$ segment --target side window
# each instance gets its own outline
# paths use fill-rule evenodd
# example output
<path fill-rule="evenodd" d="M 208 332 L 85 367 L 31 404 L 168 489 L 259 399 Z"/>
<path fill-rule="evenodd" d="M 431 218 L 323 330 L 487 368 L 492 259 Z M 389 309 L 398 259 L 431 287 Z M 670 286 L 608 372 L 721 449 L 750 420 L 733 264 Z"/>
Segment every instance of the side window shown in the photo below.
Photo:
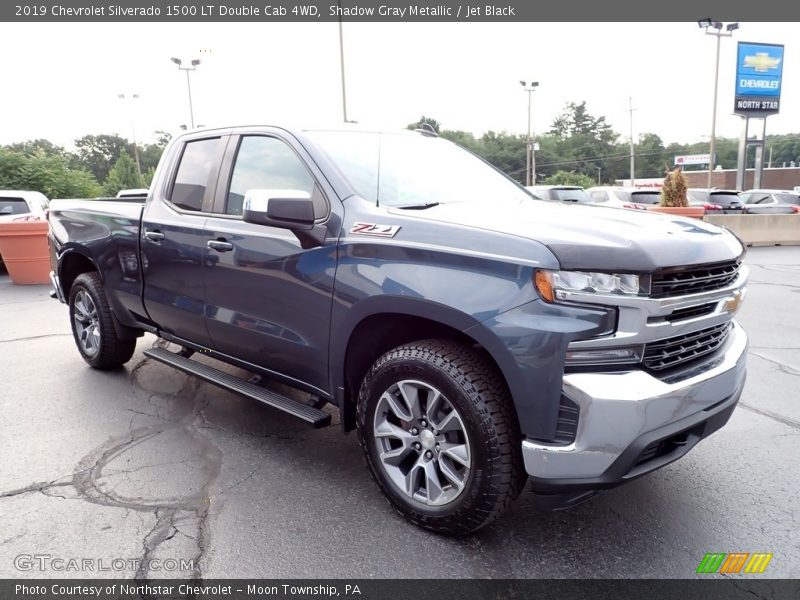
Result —
<path fill-rule="evenodd" d="M 186 210 L 200 211 L 202 206 L 211 173 L 216 169 L 220 138 L 213 138 L 188 142 L 185 146 L 177 171 L 170 197 L 170 201 L 175 205 Z"/>
<path fill-rule="evenodd" d="M 295 152 L 284 142 L 274 137 L 258 136 L 246 136 L 241 139 L 230 181 L 225 212 L 231 215 L 241 215 L 245 193 L 252 189 L 287 189 L 304 191 L 310 194 L 315 204 L 315 214 L 319 216 L 325 212 L 325 201 L 318 189 L 313 178 Z"/>
<path fill-rule="evenodd" d="M 590 194 L 593 201 L 598 202 L 604 202 L 608 200 L 608 193 L 604 191 L 594 191 Z"/>
<path fill-rule="evenodd" d="M 770 195 L 765 195 L 763 196 L 758 196 L 752 201 L 756 204 L 768 204 L 775 203 Z"/>

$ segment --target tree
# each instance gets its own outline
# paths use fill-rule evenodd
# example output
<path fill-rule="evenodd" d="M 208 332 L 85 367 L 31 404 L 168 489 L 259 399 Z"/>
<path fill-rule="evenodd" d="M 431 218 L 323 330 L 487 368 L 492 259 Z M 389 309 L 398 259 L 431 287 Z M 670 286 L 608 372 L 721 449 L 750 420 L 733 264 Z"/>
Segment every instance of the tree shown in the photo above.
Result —
<path fill-rule="evenodd" d="M 31 155 L 0 147 L 0 188 L 20 189 L 38 191 L 50 198 L 96 197 L 101 194 L 101 189 L 93 175 L 85 170 L 71 167 L 68 156 L 48 155 L 42 150 Z"/>
<path fill-rule="evenodd" d="M 639 136 L 639 143 L 635 145 L 635 178 L 648 178 L 660 176 L 663 172 L 663 166 L 667 159 L 663 142 L 657 134 L 651 133 L 644 133 Z"/>
<path fill-rule="evenodd" d="M 104 193 L 109 196 L 115 196 L 121 189 L 140 188 L 142 184 L 134 162 L 128 154 L 122 154 L 109 172 L 103 187 Z"/>
<path fill-rule="evenodd" d="M 97 181 L 104 182 L 114 164 L 118 161 L 122 154 L 129 154 L 130 144 L 128 140 L 117 135 L 87 135 L 75 141 L 78 157 L 82 166 L 93 173 Z"/>
<path fill-rule="evenodd" d="M 423 114 L 417 122 L 408 124 L 406 129 L 414 130 L 420 128 L 425 124 L 430 125 L 437 134 L 440 130 L 440 123 L 435 119 L 427 117 L 426 118 Z"/>
<path fill-rule="evenodd" d="M 543 183 L 547 185 L 562 185 L 579 186 L 584 188 L 588 188 L 595 185 L 595 181 L 590 177 L 584 174 L 571 171 L 560 170 L 552 175 L 544 179 Z"/>

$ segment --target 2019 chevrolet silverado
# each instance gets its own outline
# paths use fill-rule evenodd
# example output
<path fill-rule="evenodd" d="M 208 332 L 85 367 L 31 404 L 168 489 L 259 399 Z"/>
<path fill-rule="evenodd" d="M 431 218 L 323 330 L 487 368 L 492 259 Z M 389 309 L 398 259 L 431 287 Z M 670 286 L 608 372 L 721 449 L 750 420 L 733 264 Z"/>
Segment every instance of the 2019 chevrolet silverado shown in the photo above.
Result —
<path fill-rule="evenodd" d="M 52 275 L 56 295 L 67 304 L 78 353 L 95 369 L 118 368 L 132 357 L 138 337 L 147 331 L 178 346 L 179 352 L 158 344 L 143 351 L 153 359 L 322 427 L 331 422 L 331 404 L 339 411 L 343 431 L 356 430 L 372 477 L 393 506 L 415 524 L 444 533 L 465 534 L 487 524 L 510 506 L 529 477 L 533 492 L 551 509 L 569 506 L 677 460 L 729 419 L 744 386 L 747 337 L 733 317 L 745 293 L 744 246 L 731 233 L 699 220 L 539 200 L 483 160 L 430 132 L 384 132 L 359 129 L 301 130 L 255 126 L 191 132 L 177 137 L 165 151 L 145 203 L 59 199 L 50 206 Z M 191 358 L 195 351 L 307 392 L 314 403 L 302 403 Z"/>

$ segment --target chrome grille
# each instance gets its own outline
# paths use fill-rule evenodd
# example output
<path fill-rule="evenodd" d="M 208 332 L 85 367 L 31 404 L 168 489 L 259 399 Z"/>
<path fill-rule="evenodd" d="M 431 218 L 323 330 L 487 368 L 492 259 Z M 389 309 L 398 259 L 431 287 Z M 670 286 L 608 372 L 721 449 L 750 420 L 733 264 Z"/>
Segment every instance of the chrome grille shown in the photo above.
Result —
<path fill-rule="evenodd" d="M 732 261 L 730 262 L 679 269 L 672 269 L 654 273 L 652 278 L 650 298 L 664 298 L 715 290 L 726 287 L 734 282 L 738 275 L 740 263 Z"/>
<path fill-rule="evenodd" d="M 643 360 L 644 365 L 651 370 L 658 371 L 670 368 L 692 360 L 715 351 L 724 343 L 732 327 L 730 321 L 716 326 L 646 344 Z"/>

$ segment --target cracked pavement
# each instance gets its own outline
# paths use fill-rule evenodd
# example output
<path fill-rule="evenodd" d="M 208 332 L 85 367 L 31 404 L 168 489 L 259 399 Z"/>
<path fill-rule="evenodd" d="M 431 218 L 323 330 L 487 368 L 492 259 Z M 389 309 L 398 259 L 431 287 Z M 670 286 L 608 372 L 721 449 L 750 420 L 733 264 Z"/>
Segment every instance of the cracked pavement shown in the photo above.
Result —
<path fill-rule="evenodd" d="M 158 341 L 149 334 L 139 341 L 133 360 L 122 370 L 102 373 L 89 369 L 80 358 L 70 335 L 66 307 L 48 298 L 48 286 L 14 286 L 0 270 L 0 529 L 0 577 L 409 577 L 692 577 L 705 552 L 774 552 L 765 577 L 796 577 L 800 569 L 800 542 L 798 516 L 800 437 L 800 248 L 751 248 L 746 259 L 752 271 L 748 297 L 738 318 L 750 336 L 749 376 L 744 395 L 729 424 L 676 463 L 565 512 L 548 513 L 537 510 L 527 490 L 507 516 L 467 539 L 451 539 L 420 531 L 394 513 L 369 478 L 354 435 L 342 436 L 334 409 L 332 426 L 317 431 L 282 413 L 222 391 L 144 357 L 142 351 Z M 120 571 L 17 570 L 14 557 L 33 554 L 64 558 L 131 561 Z M 148 568 L 168 558 L 185 560 L 178 572 Z"/>

